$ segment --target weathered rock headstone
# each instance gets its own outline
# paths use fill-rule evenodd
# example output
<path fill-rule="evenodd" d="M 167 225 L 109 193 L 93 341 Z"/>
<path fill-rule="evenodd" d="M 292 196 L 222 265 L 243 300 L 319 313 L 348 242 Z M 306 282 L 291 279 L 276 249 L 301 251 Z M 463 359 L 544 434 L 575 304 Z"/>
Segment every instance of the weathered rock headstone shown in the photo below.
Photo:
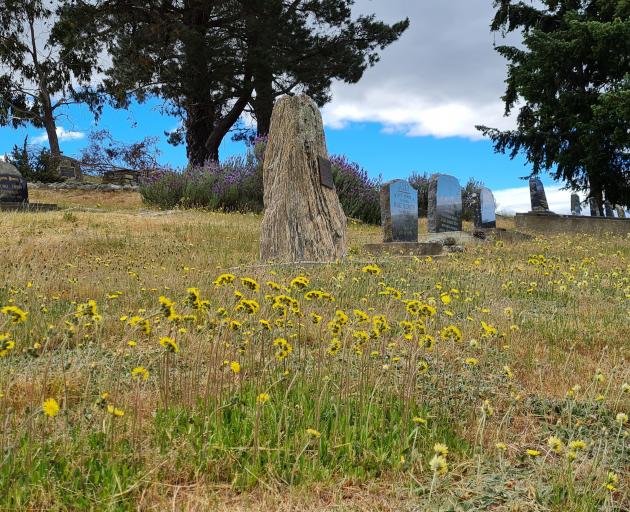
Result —
<path fill-rule="evenodd" d="M 596 217 L 596 216 L 600 216 L 599 214 L 599 210 L 596 199 L 592 196 L 589 200 L 590 215 Z"/>
<path fill-rule="evenodd" d="M 486 187 L 482 187 L 476 199 L 474 222 L 475 228 L 496 228 L 496 202 L 491 190 Z"/>
<path fill-rule="evenodd" d="M 538 178 L 530 178 L 529 181 L 530 192 L 531 206 L 533 212 L 549 212 L 549 208 L 544 188 L 542 181 Z"/>
<path fill-rule="evenodd" d="M 5 203 L 28 203 L 28 194 L 27 181 L 14 166 L 6 162 L 0 161 L 0 202 Z"/>
<path fill-rule="evenodd" d="M 571 197 L 571 214 L 577 216 L 581 216 L 582 212 L 581 204 L 580 199 L 578 194 L 572 192 Z"/>
<path fill-rule="evenodd" d="M 264 157 L 263 176 L 265 212 L 261 228 L 260 245 L 260 255 L 263 260 L 288 261 L 332 261 L 344 256 L 346 251 L 346 218 L 341 206 L 335 189 L 329 187 L 326 176 L 326 169 L 328 157 L 321 115 L 314 101 L 305 95 L 280 98 L 273 109 L 269 137 Z"/>
<path fill-rule="evenodd" d="M 418 193 L 407 181 L 401 180 L 394 180 L 384 184 L 380 190 L 381 219 L 383 230 L 383 240 L 385 243 L 392 242 L 418 242 Z"/>
<path fill-rule="evenodd" d="M 615 216 L 614 213 L 612 205 L 609 200 L 605 200 L 604 204 L 605 212 L 606 217 L 610 217 L 611 218 Z"/>
<path fill-rule="evenodd" d="M 619 205 L 616 205 L 615 208 L 617 215 L 618 218 L 626 218 L 626 214 L 625 213 L 624 208 Z"/>
<path fill-rule="evenodd" d="M 457 179 L 452 176 L 441 174 L 436 174 L 431 177 L 429 184 L 428 199 L 428 232 L 437 232 L 462 231 L 462 210 L 461 187 Z"/>

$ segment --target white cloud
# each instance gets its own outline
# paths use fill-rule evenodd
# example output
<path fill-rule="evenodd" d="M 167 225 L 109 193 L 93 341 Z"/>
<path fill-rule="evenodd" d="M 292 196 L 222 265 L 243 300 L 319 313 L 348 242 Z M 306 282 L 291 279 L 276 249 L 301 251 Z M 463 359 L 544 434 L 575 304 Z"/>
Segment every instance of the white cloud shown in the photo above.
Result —
<path fill-rule="evenodd" d="M 493 191 L 497 205 L 497 212 L 514 213 L 522 213 L 530 211 L 531 207 L 529 185 L 523 187 L 513 188 Z M 563 190 L 557 186 L 546 186 L 545 191 L 550 210 L 556 213 L 563 214 L 571 214 L 570 197 L 572 192 L 569 190 Z M 588 205 L 582 204 L 582 215 L 590 215 Z M 581 202 L 585 200 L 585 194 L 579 193 Z"/>
<path fill-rule="evenodd" d="M 382 52 L 380 62 L 366 71 L 361 81 L 356 84 L 334 83 L 332 89 L 332 102 L 323 108 L 324 122 L 331 128 L 342 128 L 350 122 L 376 122 L 382 124 L 386 132 L 401 132 L 409 136 L 433 136 L 440 137 L 459 136 L 475 139 L 482 138 L 475 125 L 482 124 L 503 129 L 514 128 L 514 117 L 503 118 L 504 106 L 500 99 L 505 90 L 506 62 L 495 50 L 493 45 L 518 43 L 519 38 L 510 36 L 507 43 L 491 33 L 489 27 L 494 11 L 491 1 L 451 0 L 447 1 L 371 0 L 356 0 L 355 14 L 375 13 L 378 19 L 391 23 L 409 17 L 411 25 L 401 38 Z"/>
<path fill-rule="evenodd" d="M 56 130 L 59 141 L 63 141 L 78 140 L 82 139 L 86 136 L 84 132 L 67 130 L 59 125 Z M 40 144 L 48 142 L 48 137 L 45 131 L 40 134 L 32 139 L 33 143 Z"/>

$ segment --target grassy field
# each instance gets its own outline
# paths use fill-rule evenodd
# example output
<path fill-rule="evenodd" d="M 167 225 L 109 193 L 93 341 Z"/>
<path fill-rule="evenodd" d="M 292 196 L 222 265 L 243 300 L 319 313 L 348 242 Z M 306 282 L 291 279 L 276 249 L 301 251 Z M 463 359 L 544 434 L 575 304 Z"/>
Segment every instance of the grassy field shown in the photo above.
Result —
<path fill-rule="evenodd" d="M 350 255 L 343 263 L 314 266 L 262 265 L 257 259 L 260 216 L 189 211 L 162 212 L 146 210 L 135 193 L 99 193 L 32 191 L 31 201 L 62 203 L 68 210 L 36 214 L 1 213 L 0 265 L 0 510 L 430 510 L 581 511 L 630 509 L 630 284 L 630 237 L 550 236 L 517 243 L 486 242 L 443 258 L 369 258 L 360 251 L 363 244 L 380 240 L 380 228 L 360 225 L 350 226 Z"/>

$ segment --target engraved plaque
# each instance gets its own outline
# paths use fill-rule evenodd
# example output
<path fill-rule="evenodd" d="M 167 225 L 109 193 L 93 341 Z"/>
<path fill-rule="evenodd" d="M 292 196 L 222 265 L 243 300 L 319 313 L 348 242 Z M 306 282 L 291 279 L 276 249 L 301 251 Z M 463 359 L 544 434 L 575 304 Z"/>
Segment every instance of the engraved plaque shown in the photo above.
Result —
<path fill-rule="evenodd" d="M 330 189 L 335 189 L 332 173 L 332 168 L 330 160 L 329 160 L 320 156 L 318 158 L 319 167 L 320 181 L 321 185 Z"/>

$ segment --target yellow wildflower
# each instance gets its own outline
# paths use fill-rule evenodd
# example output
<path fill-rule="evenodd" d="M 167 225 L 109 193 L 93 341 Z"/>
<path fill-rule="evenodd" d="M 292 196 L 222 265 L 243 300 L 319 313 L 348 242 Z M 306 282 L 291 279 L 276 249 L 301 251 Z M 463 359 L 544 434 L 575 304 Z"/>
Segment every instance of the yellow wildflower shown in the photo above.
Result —
<path fill-rule="evenodd" d="M 53 398 L 49 398 L 44 401 L 42 408 L 45 415 L 50 417 L 54 417 L 59 413 L 60 407 L 57 401 Z"/>

